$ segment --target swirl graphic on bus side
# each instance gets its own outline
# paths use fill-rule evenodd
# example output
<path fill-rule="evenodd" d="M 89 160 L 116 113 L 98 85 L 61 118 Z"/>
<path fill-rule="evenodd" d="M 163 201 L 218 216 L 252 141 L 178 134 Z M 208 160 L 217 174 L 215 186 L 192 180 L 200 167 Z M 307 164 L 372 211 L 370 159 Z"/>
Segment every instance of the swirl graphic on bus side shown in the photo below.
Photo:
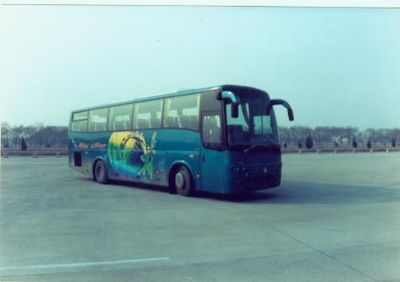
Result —
<path fill-rule="evenodd" d="M 112 168 L 120 174 L 130 178 L 132 178 L 137 175 L 151 179 L 153 174 L 153 157 L 155 153 L 156 137 L 156 132 L 153 133 L 150 146 L 147 144 L 143 134 L 137 131 L 124 131 L 122 132 L 114 132 L 110 137 L 108 143 L 108 157 Z"/>

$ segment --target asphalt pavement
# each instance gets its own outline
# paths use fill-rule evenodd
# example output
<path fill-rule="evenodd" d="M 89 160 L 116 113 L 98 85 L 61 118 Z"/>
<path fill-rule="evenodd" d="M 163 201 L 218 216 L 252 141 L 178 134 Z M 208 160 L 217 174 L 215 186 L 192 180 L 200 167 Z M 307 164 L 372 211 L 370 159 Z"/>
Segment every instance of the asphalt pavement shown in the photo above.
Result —
<path fill-rule="evenodd" d="M 187 198 L 171 194 L 156 188 L 138 188 L 126 183 L 100 185 L 68 168 L 66 157 L 10 157 L 1 159 L 0 220 L 0 281 L 396 281 L 400 280 L 400 153 L 348 153 L 344 154 L 292 154 L 283 156 L 283 181 L 280 187 L 255 193 L 239 199 L 228 199 L 208 194 Z"/>

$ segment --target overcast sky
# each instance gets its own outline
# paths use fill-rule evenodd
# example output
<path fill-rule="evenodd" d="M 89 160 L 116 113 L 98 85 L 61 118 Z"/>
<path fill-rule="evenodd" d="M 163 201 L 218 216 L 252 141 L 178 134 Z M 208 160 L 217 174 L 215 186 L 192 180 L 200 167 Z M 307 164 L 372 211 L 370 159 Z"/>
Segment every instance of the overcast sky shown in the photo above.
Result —
<path fill-rule="evenodd" d="M 400 127 L 400 9 L 291 8 L 165 7 L 42 6 L 3 6 L 2 41 L 3 54 L 2 69 L 1 120 L 14 125 L 41 122 L 47 125 L 67 125 L 70 110 L 180 89 L 203 87 L 227 83 L 252 86 L 266 90 L 274 98 L 282 98 L 291 103 L 295 113 L 295 122 L 290 125 L 324 126 L 354 126 L 362 129 L 370 127 Z M 289 125 L 284 108 L 278 108 L 278 117 L 281 125 Z"/>

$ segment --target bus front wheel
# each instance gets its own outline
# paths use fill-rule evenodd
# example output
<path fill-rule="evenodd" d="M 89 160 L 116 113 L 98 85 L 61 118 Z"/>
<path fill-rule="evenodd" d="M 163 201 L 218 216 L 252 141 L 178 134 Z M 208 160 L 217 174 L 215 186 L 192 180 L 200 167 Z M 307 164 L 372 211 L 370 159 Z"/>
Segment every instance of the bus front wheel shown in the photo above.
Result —
<path fill-rule="evenodd" d="M 97 160 L 95 164 L 93 174 L 94 180 L 99 183 L 105 184 L 108 183 L 108 178 L 106 169 L 104 161 L 101 160 Z"/>
<path fill-rule="evenodd" d="M 180 168 L 176 170 L 173 180 L 174 180 L 174 186 L 177 193 L 182 196 L 190 196 L 194 194 L 194 189 L 192 183 L 191 175 L 187 168 L 183 166 L 180 167 Z"/>

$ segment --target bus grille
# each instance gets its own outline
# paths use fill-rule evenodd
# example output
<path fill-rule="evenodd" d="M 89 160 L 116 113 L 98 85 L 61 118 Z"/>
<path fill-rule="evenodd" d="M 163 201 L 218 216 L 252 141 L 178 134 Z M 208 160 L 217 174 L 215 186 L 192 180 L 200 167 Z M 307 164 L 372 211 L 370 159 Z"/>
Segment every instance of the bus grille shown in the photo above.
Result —
<path fill-rule="evenodd" d="M 240 167 L 235 167 L 231 168 L 231 172 L 230 176 L 231 180 L 232 188 L 235 191 L 250 191 L 257 190 L 279 186 L 281 177 L 281 163 L 276 164 L 249 165 Z"/>

